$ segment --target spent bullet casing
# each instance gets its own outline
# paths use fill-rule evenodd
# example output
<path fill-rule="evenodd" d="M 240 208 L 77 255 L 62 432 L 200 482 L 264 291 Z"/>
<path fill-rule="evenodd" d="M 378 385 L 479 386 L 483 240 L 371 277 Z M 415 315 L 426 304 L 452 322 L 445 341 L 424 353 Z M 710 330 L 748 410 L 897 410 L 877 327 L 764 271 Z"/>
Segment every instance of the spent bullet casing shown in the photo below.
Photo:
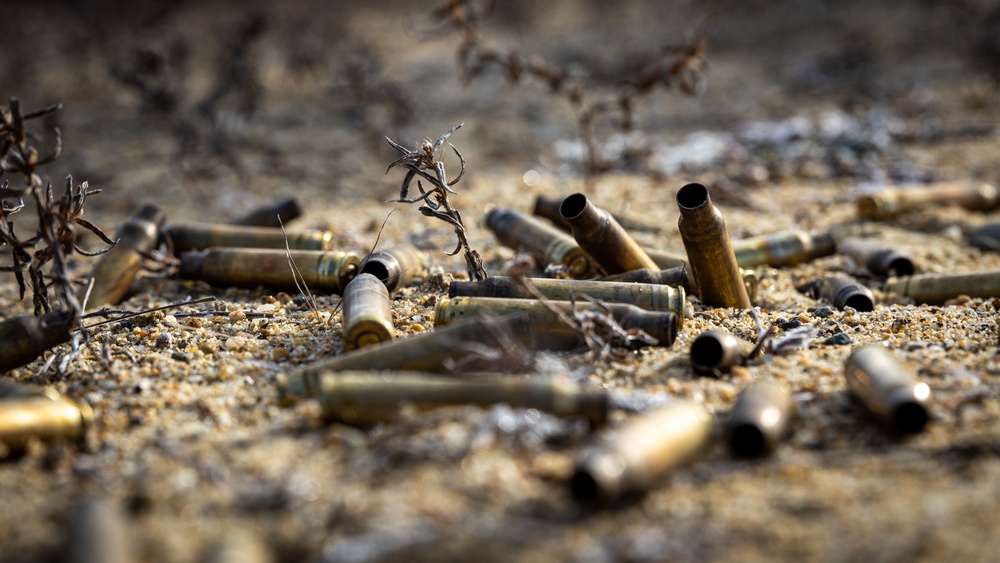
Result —
<path fill-rule="evenodd" d="M 258 207 L 228 223 L 232 225 L 280 228 L 283 224 L 287 224 L 302 215 L 302 210 L 294 196 L 277 200 L 265 206 Z"/>
<path fill-rule="evenodd" d="M 386 286 L 374 275 L 363 273 L 357 276 L 347 284 L 343 297 L 343 348 L 345 352 L 391 340 L 395 337 L 390 300 Z"/>
<path fill-rule="evenodd" d="M 823 281 L 821 292 L 823 299 L 831 303 L 840 310 L 850 307 L 860 312 L 872 312 L 875 307 L 875 297 L 870 289 L 850 278 L 842 276 L 834 276 Z"/>
<path fill-rule="evenodd" d="M 235 287 L 254 288 L 261 286 L 284 291 L 297 291 L 298 287 L 289 262 L 289 256 L 301 274 L 301 280 L 312 290 L 340 294 L 357 273 L 360 257 L 352 252 L 295 250 L 227 248 L 212 248 L 204 251 L 186 252 L 181 255 L 179 273 L 182 279 L 202 280 L 219 287 Z"/>
<path fill-rule="evenodd" d="M 882 219 L 910 210 L 939 205 L 957 205 L 970 210 L 989 211 L 1000 205 L 1000 194 L 995 186 L 975 181 L 949 181 L 926 185 L 903 186 L 883 189 L 877 192 L 860 196 L 856 199 L 857 210 L 860 217 L 870 219 Z"/>
<path fill-rule="evenodd" d="M 319 399 L 325 419 L 365 426 L 396 419 L 403 405 L 410 404 L 421 410 L 457 405 L 471 405 L 488 406 L 501 403 L 517 408 L 534 408 L 559 416 L 584 418 L 595 425 L 604 424 L 607 419 L 610 401 L 607 392 L 597 387 L 580 387 L 564 377 L 526 377 L 480 374 L 459 378 L 424 373 L 326 372 L 319 377 Z"/>
<path fill-rule="evenodd" d="M 724 220 L 720 212 L 712 203 L 707 188 L 701 184 L 691 183 L 682 187 L 678 192 L 676 198 L 680 211 L 678 226 L 690 264 L 698 295 L 705 304 L 717 307 L 750 308 L 751 304 L 745 284 L 734 254 Z"/>
<path fill-rule="evenodd" d="M 524 282 L 528 283 L 543 297 L 557 301 L 567 301 L 574 296 L 582 301 L 584 295 L 596 300 L 612 303 L 626 303 L 651 311 L 671 311 L 681 315 L 685 310 L 685 294 L 683 289 L 663 285 L 585 280 L 571 280 L 540 278 L 525 278 Z M 535 299 L 535 295 L 519 279 L 502 276 L 495 276 L 485 280 L 475 281 L 451 281 L 449 288 L 449 297 L 479 297 L 502 298 Z"/>
<path fill-rule="evenodd" d="M 489 211 L 486 217 L 487 226 L 502 244 L 514 249 L 522 249 L 541 262 L 542 267 L 552 264 L 562 267 L 565 274 L 570 278 L 579 279 L 592 278 L 595 274 L 597 267 L 571 236 L 535 218 L 518 211 L 495 208 Z"/>
<path fill-rule="evenodd" d="M 286 233 L 277 228 L 235 225 L 190 223 L 190 224 L 169 224 L 164 230 L 171 242 L 175 253 L 219 247 L 265 249 L 285 249 L 287 239 L 287 248 L 293 250 L 330 251 L 333 246 L 333 232 L 321 230 L 290 231 Z"/>
<path fill-rule="evenodd" d="M 101 256 L 91 275 L 93 279 L 93 286 L 87 296 L 87 288 L 83 288 L 77 298 L 81 303 L 87 297 L 87 309 L 92 310 L 107 305 L 117 305 L 124 297 L 141 266 L 142 255 L 156 248 L 161 228 L 166 218 L 165 213 L 159 208 L 153 205 L 146 204 L 139 209 L 129 222 L 122 226 L 117 234 L 118 242 L 116 246 Z"/>
<path fill-rule="evenodd" d="M 532 299 L 470 297 L 439 298 L 435 310 L 435 326 L 444 326 L 484 314 L 503 315 L 522 312 L 530 320 L 536 347 L 555 350 L 567 350 L 576 348 L 585 344 L 583 336 L 576 328 L 566 323 L 550 307 L 558 309 L 565 316 L 572 318 L 574 313 L 574 304 L 568 301 L 548 301 L 544 302 Z M 670 347 L 673 343 L 680 325 L 680 315 L 670 312 L 647 311 L 633 305 L 618 303 L 606 303 L 605 305 L 614 319 L 625 331 L 640 329 L 656 339 L 660 347 Z M 594 303 L 579 301 L 575 303 L 576 311 L 604 314 L 603 306 Z"/>
<path fill-rule="evenodd" d="M 660 270 L 639 269 L 603 277 L 600 281 L 613 282 L 636 283 L 645 283 L 661 285 L 666 285 L 683 288 L 686 292 L 690 289 L 688 268 L 682 266 Z"/>
<path fill-rule="evenodd" d="M 832 234 L 828 232 L 810 232 L 799 230 L 790 230 L 731 242 L 737 264 L 742 268 L 750 268 L 761 265 L 776 267 L 789 266 L 810 261 L 814 259 L 834 254 L 837 247 Z"/>
<path fill-rule="evenodd" d="M 946 275 L 932 274 L 897 277 L 892 277 L 887 280 L 884 287 L 885 291 L 912 298 L 918 303 L 941 304 L 960 295 L 966 295 L 973 298 L 1000 297 L 1000 269 L 982 272 Z"/>
<path fill-rule="evenodd" d="M 693 368 L 698 373 L 708 375 L 716 375 L 727 372 L 733 367 L 741 364 L 748 359 L 756 348 L 754 344 L 723 330 L 710 330 L 702 332 L 692 343 L 689 354 Z"/>
<path fill-rule="evenodd" d="M 358 370 L 380 371 L 393 370 L 424 371 L 444 373 L 468 371 L 500 371 L 520 368 L 509 356 L 510 348 L 533 349 L 532 327 L 526 316 L 516 314 L 502 317 L 486 316 L 467 320 L 413 336 L 355 350 L 332 359 L 319 362 L 283 378 L 279 384 L 279 396 L 283 403 L 291 403 L 298 399 L 314 396 L 319 392 L 319 373 Z"/>
<path fill-rule="evenodd" d="M 384 283 L 389 292 L 412 285 L 415 281 L 422 278 L 425 273 L 425 261 L 423 252 L 411 244 L 402 244 L 372 254 L 362 261 L 360 272 L 373 275 Z"/>
<path fill-rule="evenodd" d="M 674 401 L 660 408 L 642 413 L 600 437 L 581 458 L 569 483 L 571 492 L 580 501 L 612 501 L 624 495 L 646 490 L 668 471 L 692 459 L 710 441 L 712 418 L 703 407 L 688 401 Z"/>
<path fill-rule="evenodd" d="M 584 251 L 600 268 L 606 274 L 614 274 L 639 269 L 657 269 L 657 265 L 639 246 L 625 230 L 607 211 L 593 205 L 583 193 L 577 193 L 564 198 L 559 209 L 561 217 L 571 226 L 573 237 Z"/>
<path fill-rule="evenodd" d="M 849 257 L 856 263 L 864 267 L 872 273 L 881 276 L 909 276 L 915 272 L 914 264 L 910 259 L 900 252 L 892 248 L 859 239 L 847 239 L 837 244 L 837 251 L 841 254 Z"/>
<path fill-rule="evenodd" d="M 61 395 L 53 389 L 28 386 L 7 382 L 0 386 L 0 442 L 9 450 L 19 451 L 31 440 L 75 439 L 82 437 L 93 419 L 93 412 L 90 406 L 84 402 L 79 402 Z"/>
<path fill-rule="evenodd" d="M 26 365 L 37 358 L 47 350 L 60 344 L 68 342 L 72 339 L 71 330 L 75 320 L 71 313 L 63 311 L 55 311 L 36 317 L 16 317 L 0 322 L 0 373 Z"/>
<path fill-rule="evenodd" d="M 755 381 L 740 392 L 726 420 L 725 433 L 729 448 L 732 454 L 739 457 L 756 457 L 769 454 L 791 433 L 792 423 L 797 413 L 796 403 L 783 387 L 771 381 Z"/>
<path fill-rule="evenodd" d="M 881 345 L 867 345 L 854 350 L 848 358 L 845 365 L 845 376 L 849 390 L 865 408 L 895 432 L 901 434 L 913 434 L 922 431 L 928 421 L 927 403 L 930 397 L 930 387 L 903 369 L 889 350 Z"/>
<path fill-rule="evenodd" d="M 688 260 L 687 255 L 682 252 L 678 252 L 667 250 L 648 249 L 643 249 L 651 259 L 656 263 L 658 268 L 667 269 L 686 268 L 688 264 Z"/>
<path fill-rule="evenodd" d="M 561 229 L 568 232 L 572 232 L 572 227 L 560 214 L 560 206 L 565 198 L 561 197 L 551 198 L 542 195 L 538 195 L 535 200 L 533 214 L 548 220 Z M 612 218 L 624 228 L 631 231 L 658 232 L 662 230 L 661 227 L 632 218 L 609 212 Z"/>

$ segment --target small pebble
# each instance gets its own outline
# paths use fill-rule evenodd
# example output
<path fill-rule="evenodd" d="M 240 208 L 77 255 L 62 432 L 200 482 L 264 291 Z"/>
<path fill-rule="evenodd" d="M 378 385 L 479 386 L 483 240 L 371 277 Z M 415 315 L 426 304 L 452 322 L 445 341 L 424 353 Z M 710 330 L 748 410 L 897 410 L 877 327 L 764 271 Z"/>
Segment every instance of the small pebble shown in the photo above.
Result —
<path fill-rule="evenodd" d="M 196 317 L 189 317 L 184 320 L 184 323 L 191 328 L 202 328 L 202 323 L 200 319 Z"/>
<path fill-rule="evenodd" d="M 823 318 L 829 317 L 834 314 L 834 310 L 829 307 L 820 307 L 813 310 L 813 314 L 818 317 Z"/>
<path fill-rule="evenodd" d="M 165 348 L 169 347 L 172 343 L 172 337 L 170 333 L 163 332 L 159 334 L 156 338 L 154 342 L 156 347 L 161 348 Z"/>
<path fill-rule="evenodd" d="M 171 353 L 171 358 L 176 361 L 183 362 L 189 362 L 190 360 L 189 356 L 186 354 L 178 351 L 174 351 L 176 352 Z"/>
<path fill-rule="evenodd" d="M 849 335 L 843 332 L 840 332 L 826 339 L 823 343 L 827 345 L 850 345 L 852 341 Z"/>

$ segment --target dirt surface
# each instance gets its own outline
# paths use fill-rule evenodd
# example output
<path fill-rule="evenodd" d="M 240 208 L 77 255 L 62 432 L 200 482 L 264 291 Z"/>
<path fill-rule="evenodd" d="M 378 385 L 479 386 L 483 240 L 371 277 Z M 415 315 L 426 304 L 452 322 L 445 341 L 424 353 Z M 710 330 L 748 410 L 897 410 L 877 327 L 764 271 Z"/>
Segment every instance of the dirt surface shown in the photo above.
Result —
<path fill-rule="evenodd" d="M 1000 14 L 986 2 L 533 2 L 505 1 L 477 24 L 483 37 L 525 55 L 538 54 L 585 86 L 586 100 L 613 100 L 619 84 L 665 47 L 708 37 L 705 91 L 689 97 L 673 86 L 636 99 L 636 128 L 622 135 L 612 115 L 596 119 L 594 139 L 609 170 L 589 175 L 572 105 L 529 76 L 514 85 L 494 66 L 464 85 L 455 62 L 461 34 L 431 21 L 433 3 L 131 3 L 18 2 L 4 9 L 0 49 L 0 91 L 30 109 L 61 101 L 63 110 L 30 126 L 50 148 L 53 126 L 61 127 L 66 153 L 41 171 L 61 191 L 66 173 L 104 191 L 88 199 L 85 216 L 111 233 L 146 201 L 163 207 L 170 222 L 223 221 L 281 196 L 294 195 L 306 210 L 289 228 L 330 228 L 339 248 L 365 253 L 377 244 L 412 241 L 433 257 L 429 281 L 393 294 L 393 317 L 401 337 L 433 329 L 434 300 L 467 274 L 448 225 L 421 216 L 413 205 L 383 203 L 398 194 L 403 171 L 382 172 L 396 155 L 382 135 L 409 146 L 465 122 L 450 139 L 465 155 L 469 168 L 452 197 L 490 274 L 501 274 L 514 252 L 497 244 L 482 219 L 492 205 L 530 211 L 534 198 L 583 191 L 601 207 L 661 228 L 633 234 L 645 246 L 680 249 L 675 192 L 689 180 L 707 184 L 735 239 L 792 228 L 827 229 L 888 244 L 909 255 L 921 271 L 940 273 L 1000 269 L 1000 255 L 968 246 L 966 234 L 997 215 L 949 207 L 917 210 L 890 221 L 860 221 L 853 201 L 861 192 L 885 185 L 955 179 L 999 182 Z M 457 407 L 419 414 L 369 430 L 319 423 L 317 405 L 278 406 L 277 376 L 340 353 L 339 297 L 317 294 L 318 315 L 298 296 L 270 291 L 216 288 L 163 273 L 141 276 L 121 308 L 137 310 L 213 294 L 219 300 L 105 326 L 94 335 L 114 353 L 109 375 L 86 348 L 58 373 L 67 344 L 0 378 L 52 387 L 93 406 L 96 419 L 84 444 L 38 445 L 0 464 L 0 561 L 46 561 L 61 555 L 73 506 L 90 493 L 104 496 L 123 511 L 135 561 L 199 561 L 223 534 L 236 529 L 256 534 L 280 561 L 457 560 L 988 560 L 1000 549 L 1000 375 L 996 300 L 962 298 L 946 306 L 916 305 L 886 293 L 847 258 L 837 255 L 782 269 L 757 267 L 762 326 L 805 324 L 817 329 L 804 345 L 711 379 L 694 375 L 687 354 L 691 341 L 703 330 L 722 327 L 751 340 L 758 332 L 748 311 L 712 308 L 697 302 L 672 348 L 649 348 L 617 362 L 580 354 L 548 358 L 545 369 L 605 387 L 622 407 L 654 406 L 681 396 L 723 416 L 746 383 L 770 377 L 788 384 L 801 412 L 795 434 L 771 457 L 758 461 L 733 460 L 720 443 L 656 483 L 649 493 L 601 508 L 577 503 L 565 486 L 575 460 L 591 437 L 586 426 L 524 409 Z M 842 367 L 853 346 L 885 342 L 906 368 L 931 386 L 932 419 L 925 433 L 903 440 L 888 435 L 848 398 Z M 874 312 L 839 311 L 794 289 L 797 284 L 834 272 L 860 273 L 880 302 Z M 31 299 L 20 301 L 12 275 L 0 276 L 0 316 L 31 314 Z M 95 260 L 76 256 L 71 273 L 83 280 Z M 634 414 L 622 408 L 611 417 L 615 427 Z M 32 228 L 28 209 L 17 220 Z"/>

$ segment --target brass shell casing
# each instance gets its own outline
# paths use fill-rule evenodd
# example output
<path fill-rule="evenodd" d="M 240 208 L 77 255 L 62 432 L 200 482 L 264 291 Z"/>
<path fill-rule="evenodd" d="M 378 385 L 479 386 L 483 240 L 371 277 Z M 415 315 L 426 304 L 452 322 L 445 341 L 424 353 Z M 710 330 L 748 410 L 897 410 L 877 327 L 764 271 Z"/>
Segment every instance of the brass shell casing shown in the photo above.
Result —
<path fill-rule="evenodd" d="M 643 491 L 651 487 L 663 474 L 691 460 L 710 441 L 712 418 L 704 408 L 692 402 L 678 400 L 655 410 L 642 413 L 599 437 L 579 460 L 574 474 L 569 483 L 572 494 L 580 501 L 612 501 L 627 494 Z"/>
<path fill-rule="evenodd" d="M 189 224 L 170 224 L 165 229 L 165 233 L 170 239 L 175 253 L 218 247 L 264 249 L 286 249 L 286 234 L 280 229 L 269 227 L 243 226 L 236 225 L 191 223 Z M 332 250 L 334 233 L 323 230 L 287 231 L 287 248 L 294 250 L 303 250 L 326 251 Z"/>
<path fill-rule="evenodd" d="M 395 339 L 395 332 L 392 320 L 391 304 L 386 286 L 374 275 L 361 273 L 347 284 L 343 297 L 343 348 L 345 352 Z"/>
<path fill-rule="evenodd" d="M 518 313 L 524 314 L 530 320 L 537 348 L 560 350 L 574 349 L 583 345 L 584 341 L 580 333 L 561 319 L 559 315 L 547 306 L 558 308 L 566 316 L 573 316 L 574 305 L 568 301 L 549 301 L 545 303 L 531 299 L 468 297 L 439 298 L 435 310 L 435 326 L 442 326 L 458 322 L 468 318 L 486 314 L 503 315 Z M 680 316 L 672 312 L 656 312 L 643 310 L 633 305 L 618 303 L 608 303 L 607 307 L 617 322 L 625 329 L 640 329 L 658 340 L 658 346 L 669 347 L 673 344 L 680 324 Z M 600 305 L 588 302 L 576 302 L 576 310 L 604 313 Z"/>
<path fill-rule="evenodd" d="M 301 274 L 303 280 L 310 290 L 336 294 L 341 294 L 348 283 L 355 277 L 360 261 L 359 256 L 353 252 L 300 250 L 290 251 L 271 249 L 213 248 L 204 251 L 183 253 L 180 258 L 180 278 L 202 280 L 216 286 L 254 288 L 261 286 L 284 291 L 298 291 L 289 262 L 289 255 Z"/>
<path fill-rule="evenodd" d="M 651 259 L 657 264 L 657 268 L 662 269 L 667 269 L 686 268 L 688 264 L 688 257 L 682 252 L 677 252 L 666 250 L 647 249 L 643 249 Z"/>
<path fill-rule="evenodd" d="M 880 345 L 867 345 L 854 350 L 845 362 L 845 377 L 850 390 L 866 409 L 893 431 L 900 434 L 921 433 L 929 419 L 926 405 L 930 397 L 930 388 L 902 368 L 888 349 Z"/>
<path fill-rule="evenodd" d="M 966 295 L 973 298 L 1000 297 L 1000 270 L 951 275 L 929 274 L 889 278 L 885 283 L 885 291 L 912 298 L 918 303 L 941 304 L 960 295 Z"/>
<path fill-rule="evenodd" d="M 82 437 L 93 420 L 93 411 L 88 404 L 64 397 L 54 390 L 29 386 L 7 383 L 0 388 L 0 443 L 12 450 L 22 450 L 29 440 L 75 439 Z"/>
<path fill-rule="evenodd" d="M 742 268 L 750 268 L 761 265 L 767 265 L 773 267 L 784 267 L 806 262 L 822 257 L 834 254 L 837 248 L 833 235 L 828 232 L 810 232 L 799 230 L 789 230 L 731 242 L 738 266 Z"/>
<path fill-rule="evenodd" d="M 994 185 L 974 181 L 950 181 L 931 184 L 886 188 L 880 191 L 858 197 L 856 203 L 859 217 L 869 219 L 883 219 L 910 210 L 938 205 L 957 205 L 970 210 L 988 211 L 996 208 L 1000 203 L 1000 193 Z"/>
<path fill-rule="evenodd" d="M 565 274 L 572 279 L 585 279 L 594 277 L 597 267 L 571 236 L 535 218 L 517 211 L 494 208 L 489 211 L 486 217 L 487 226 L 502 244 L 514 249 L 523 249 L 541 262 L 542 267 L 552 264 L 562 266 Z"/>
<path fill-rule="evenodd" d="M 87 302 L 87 310 L 94 310 L 106 305 L 114 305 L 120 303 L 126 294 L 135 276 L 139 272 L 143 253 L 153 250 L 157 245 L 160 230 L 166 218 L 165 214 L 159 207 L 147 204 L 142 206 L 130 220 L 117 233 L 118 243 L 115 247 L 101 256 L 91 275 L 94 280 Z M 83 287 L 77 298 L 82 304 L 88 290 Z"/>
<path fill-rule="evenodd" d="M 569 280 L 542 278 L 526 278 L 525 281 L 529 283 L 545 298 L 557 301 L 569 300 L 572 295 L 582 301 L 584 295 L 600 301 L 611 303 L 626 303 L 651 311 L 672 311 L 682 316 L 686 305 L 684 289 L 663 285 L 586 280 Z M 485 280 L 475 281 L 451 281 L 449 288 L 449 297 L 469 296 L 476 297 L 534 299 L 534 295 L 518 279 L 501 276 L 494 276 Z"/>
<path fill-rule="evenodd" d="M 752 343 L 737 337 L 729 332 L 721 330 L 709 330 L 703 332 L 692 342 L 689 354 L 693 369 L 698 373 L 706 375 L 717 375 L 728 372 L 731 368 L 747 360 L 756 346 Z"/>
<path fill-rule="evenodd" d="M 725 422 L 725 434 L 731 453 L 738 457 L 756 457 L 772 453 L 777 447 L 791 432 L 793 422 L 797 414 L 797 405 L 787 391 L 781 386 L 771 381 L 760 380 L 752 383 L 741 391 Z"/>
<path fill-rule="evenodd" d="M 707 188 L 701 184 L 691 183 L 680 188 L 676 197 L 680 212 L 678 225 L 688 258 L 699 297 L 705 304 L 717 307 L 750 308 L 751 304 L 741 272 L 736 260 L 722 215 L 712 203 Z"/>
<path fill-rule="evenodd" d="M 360 370 L 380 371 L 393 370 L 426 371 L 439 373 L 485 371 L 501 371 L 520 368 L 503 353 L 514 347 L 533 350 L 532 326 L 525 315 L 510 315 L 505 317 L 487 316 L 474 318 L 413 336 L 355 350 L 332 359 L 315 363 L 279 380 L 279 398 L 286 404 L 301 398 L 316 396 L 319 391 L 319 374 L 325 372 Z M 480 353 L 484 349 L 499 352 L 494 356 L 487 356 Z"/>
<path fill-rule="evenodd" d="M 535 200 L 533 211 L 534 215 L 547 219 L 560 229 L 570 233 L 573 229 L 568 222 L 560 215 L 560 206 L 565 198 L 561 197 L 550 198 L 542 195 L 538 195 Z M 659 226 L 637 219 L 609 212 L 612 218 L 624 228 L 631 231 L 658 232 L 662 230 Z"/>
<path fill-rule="evenodd" d="M 33 361 L 48 349 L 71 340 L 72 336 L 71 331 L 74 321 L 73 314 L 63 311 L 54 311 L 37 317 L 16 317 L 0 322 L 0 373 L 20 367 Z"/>
<path fill-rule="evenodd" d="M 576 193 L 565 198 L 559 208 L 560 216 L 571 225 L 573 237 L 584 251 L 600 268 L 606 274 L 614 274 L 639 269 L 658 269 L 657 265 L 608 212 L 593 205 L 583 193 Z"/>
<path fill-rule="evenodd" d="M 606 391 L 597 387 L 580 387 L 564 377 L 520 377 L 511 375 L 481 374 L 460 378 L 422 373 L 403 372 L 391 373 L 342 371 L 325 373 L 319 376 L 319 398 L 324 418 L 361 426 L 394 420 L 403 405 L 410 404 L 421 410 L 457 405 L 471 405 L 488 406 L 504 402 L 514 408 L 534 408 L 559 416 L 584 418 L 596 426 L 607 422 L 610 400 Z"/>
<path fill-rule="evenodd" d="M 645 283 L 661 285 L 666 285 L 683 288 L 689 290 L 689 275 L 687 267 L 676 267 L 662 270 L 653 270 L 643 269 L 630 271 L 603 277 L 600 281 L 613 282 L 636 283 Z"/>
<path fill-rule="evenodd" d="M 872 273 L 881 276 L 906 276 L 913 275 L 915 271 L 914 263 L 899 251 L 886 246 L 859 239 L 847 239 L 837 244 L 837 251 L 841 254 L 849 257 L 858 264 L 864 267 Z"/>
<path fill-rule="evenodd" d="M 416 280 L 423 278 L 426 273 L 424 253 L 411 244 L 402 244 L 374 253 L 362 261 L 360 272 L 373 275 L 384 283 L 390 293 L 398 288 L 410 287 Z"/>
<path fill-rule="evenodd" d="M 232 225 L 279 228 L 302 215 L 302 210 L 294 196 L 276 200 L 267 205 L 255 208 L 228 223 Z"/>
<path fill-rule="evenodd" d="M 875 298 L 873 293 L 865 286 L 847 277 L 841 276 L 835 276 L 824 280 L 821 291 L 821 296 L 840 310 L 850 307 L 860 312 L 872 312 L 875 307 Z"/>

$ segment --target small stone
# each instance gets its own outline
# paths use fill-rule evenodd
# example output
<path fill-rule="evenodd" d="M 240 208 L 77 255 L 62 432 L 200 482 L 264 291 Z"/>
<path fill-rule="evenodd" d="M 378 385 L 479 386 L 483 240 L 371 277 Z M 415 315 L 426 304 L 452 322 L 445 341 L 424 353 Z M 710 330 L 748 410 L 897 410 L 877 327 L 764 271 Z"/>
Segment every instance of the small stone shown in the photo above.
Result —
<path fill-rule="evenodd" d="M 240 321 L 247 319 L 245 312 L 238 310 L 239 311 L 234 311 L 229 314 L 229 320 L 234 323 Z"/>
<path fill-rule="evenodd" d="M 219 350 L 219 344 L 216 339 L 212 338 L 207 340 L 201 341 L 198 345 L 199 350 L 207 354 L 213 353 Z"/>
<path fill-rule="evenodd" d="M 843 332 L 835 334 L 823 341 L 823 343 L 827 345 L 850 345 L 852 341 L 849 335 Z"/>
<path fill-rule="evenodd" d="M 172 337 L 170 333 L 163 332 L 159 334 L 156 338 L 154 342 L 156 347 L 161 348 L 165 348 L 169 347 L 172 343 Z"/>
<path fill-rule="evenodd" d="M 193 328 L 202 328 L 202 323 L 200 319 L 196 317 L 189 317 L 184 320 L 184 322 L 187 326 Z"/>
<path fill-rule="evenodd" d="M 778 326 L 783 330 L 791 330 L 799 327 L 803 324 L 800 320 L 796 319 L 792 319 L 785 321 L 779 321 Z"/>
<path fill-rule="evenodd" d="M 226 348 L 231 351 L 235 351 L 243 348 L 246 344 L 246 339 L 242 337 L 237 336 L 226 339 Z"/>
<path fill-rule="evenodd" d="M 176 361 L 183 362 L 189 362 L 190 360 L 189 356 L 182 352 L 176 351 L 171 354 L 171 358 Z"/>
<path fill-rule="evenodd" d="M 829 307 L 819 307 L 812 311 L 815 316 L 822 318 L 826 318 L 831 316 L 834 314 L 834 310 Z"/>

